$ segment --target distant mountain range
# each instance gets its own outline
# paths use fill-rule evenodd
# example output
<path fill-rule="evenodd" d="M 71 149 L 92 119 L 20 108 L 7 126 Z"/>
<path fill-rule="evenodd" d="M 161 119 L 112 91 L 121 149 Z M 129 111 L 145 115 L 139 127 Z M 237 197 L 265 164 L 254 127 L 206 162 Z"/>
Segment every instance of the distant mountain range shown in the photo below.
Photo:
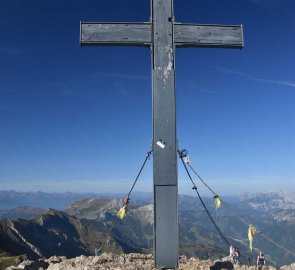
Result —
<path fill-rule="evenodd" d="M 15 208 L 26 206 L 42 208 L 51 208 L 59 210 L 63 210 L 67 208 L 74 202 L 81 199 L 86 198 L 111 198 L 122 197 L 122 198 L 127 194 L 114 194 L 92 193 L 73 193 L 69 192 L 61 193 L 50 193 L 38 191 L 39 192 L 19 192 L 11 190 L 0 191 L 0 210 L 11 210 Z M 150 193 L 143 193 L 139 192 L 134 194 L 135 198 L 138 200 L 146 200 L 151 198 L 152 194 Z"/>
<path fill-rule="evenodd" d="M 8 218 L 9 219 L 18 219 L 16 218 L 30 219 L 42 213 L 47 210 L 42 208 L 30 206 L 22 206 L 24 207 L 19 207 L 9 210 L 0 210 L 0 219 Z"/>
<path fill-rule="evenodd" d="M 38 252 L 44 256 L 61 255 L 72 257 L 82 254 L 93 255 L 96 248 L 102 247 L 102 251 L 119 252 L 135 252 L 146 253 L 151 252 L 153 244 L 153 208 L 151 196 L 147 195 L 132 199 L 130 203 L 127 217 L 123 220 L 118 220 L 116 214 L 122 203 L 120 199 L 112 198 L 86 198 L 75 201 L 63 212 L 51 209 L 43 209 L 35 202 L 39 208 L 32 208 L 26 207 L 8 211 L 0 211 L 0 217 L 7 217 L 11 219 L 0 219 L 0 253 L 7 253 L 12 255 L 25 254 L 33 258 L 39 257 Z M 294 252 L 295 232 L 295 193 L 289 192 L 272 192 L 252 195 L 244 194 L 238 197 L 226 197 L 222 199 L 225 203 L 216 211 L 213 198 L 203 198 L 205 203 L 219 228 L 231 243 L 239 246 L 243 255 L 255 261 L 257 251 L 263 250 L 267 256 L 267 262 L 277 266 L 293 263 L 295 258 L 285 250 L 264 238 L 263 234 L 269 237 L 276 243 Z M 203 259 L 223 257 L 228 254 L 228 248 L 212 224 L 202 206 L 196 197 L 181 195 L 179 201 L 180 254 L 199 257 Z M 250 223 L 257 227 L 258 232 L 254 239 L 254 252 L 249 254 L 249 244 L 247 239 L 248 227 Z M 62 198 L 61 194 L 53 194 L 53 198 Z M 30 220 L 16 219 L 18 217 L 27 218 L 34 217 Z M 72 196 L 64 195 L 67 199 Z M 47 199 L 51 195 L 46 193 Z M 258 233 L 262 231 L 263 235 Z"/>

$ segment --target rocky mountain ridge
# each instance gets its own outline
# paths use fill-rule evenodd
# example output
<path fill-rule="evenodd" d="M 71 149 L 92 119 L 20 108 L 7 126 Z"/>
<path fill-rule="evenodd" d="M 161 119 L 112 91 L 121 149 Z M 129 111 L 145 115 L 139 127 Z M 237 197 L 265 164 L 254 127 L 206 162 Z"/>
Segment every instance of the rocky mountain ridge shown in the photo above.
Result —
<path fill-rule="evenodd" d="M 275 211 L 285 209 L 295 209 L 295 203 L 294 205 L 295 197 L 295 192 L 289 191 L 279 191 L 275 192 L 271 191 L 270 192 L 266 192 L 255 194 L 245 194 L 241 196 L 241 200 L 246 202 L 254 209 L 263 209 L 266 211 Z"/>
<path fill-rule="evenodd" d="M 77 256 L 81 254 L 88 255 L 93 255 L 95 248 L 101 244 L 107 233 L 103 225 L 86 219 L 81 220 L 62 212 L 52 209 L 48 209 L 47 211 L 31 220 L 26 220 L 20 219 L 14 220 L 6 219 L 0 220 L 0 253 L 12 255 L 26 254 L 29 259 L 36 259 L 43 256 L 48 257 L 55 255 L 73 257 Z M 109 250 L 113 252 L 122 252 L 121 246 L 110 236 L 108 246 Z"/>
<path fill-rule="evenodd" d="M 160 268 L 154 268 L 154 263 L 152 254 L 138 254 L 134 253 L 128 254 L 120 254 L 104 253 L 99 256 L 81 256 L 67 260 L 65 257 L 59 257 L 55 256 L 48 259 L 41 259 L 34 261 L 25 261 L 15 266 L 8 267 L 6 270 L 16 270 L 20 269 L 27 270 L 99 270 L 156 270 Z M 181 256 L 179 262 L 179 270 L 219 270 L 223 269 L 232 270 L 256 270 L 256 266 L 240 265 L 233 265 L 228 257 L 218 260 L 213 261 L 211 260 L 202 260 L 193 257 L 189 258 L 185 256 Z M 294 264 L 283 266 L 279 269 L 286 270 L 295 270 L 295 262 Z M 267 265 L 264 266 L 264 270 L 276 270 L 278 269 Z"/>

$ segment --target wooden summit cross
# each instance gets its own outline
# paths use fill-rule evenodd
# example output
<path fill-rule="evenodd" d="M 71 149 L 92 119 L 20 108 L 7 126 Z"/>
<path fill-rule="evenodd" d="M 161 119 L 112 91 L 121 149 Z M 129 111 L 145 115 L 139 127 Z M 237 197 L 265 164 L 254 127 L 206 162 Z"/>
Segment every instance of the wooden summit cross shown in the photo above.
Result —
<path fill-rule="evenodd" d="M 151 48 L 152 56 L 152 96 L 153 102 L 152 106 L 153 118 L 153 167 L 154 189 L 154 253 L 155 267 L 172 268 L 178 268 L 178 199 L 176 121 L 175 84 L 175 47 L 182 47 L 238 48 L 243 48 L 243 33 L 241 25 L 207 25 L 183 24 L 174 22 L 173 5 L 173 0 L 151 0 L 151 21 L 144 23 L 97 23 L 81 22 L 80 31 L 80 45 L 126 45 L 139 46 Z"/>

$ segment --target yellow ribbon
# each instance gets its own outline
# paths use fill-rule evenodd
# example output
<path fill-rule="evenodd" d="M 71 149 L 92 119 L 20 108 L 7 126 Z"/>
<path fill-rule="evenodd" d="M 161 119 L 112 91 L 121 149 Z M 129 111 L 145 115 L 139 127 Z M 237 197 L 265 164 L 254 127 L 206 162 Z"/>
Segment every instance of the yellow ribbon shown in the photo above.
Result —
<path fill-rule="evenodd" d="M 250 223 L 248 231 L 248 236 L 250 247 L 250 252 L 252 252 L 253 248 L 253 236 L 255 236 L 256 232 L 256 228 L 252 225 Z"/>
<path fill-rule="evenodd" d="M 217 208 L 220 208 L 221 204 L 221 200 L 220 199 L 216 194 L 215 199 L 215 204 Z"/>
<path fill-rule="evenodd" d="M 126 210 L 126 205 L 124 206 L 118 211 L 117 216 L 119 219 L 124 219 L 126 216 L 127 215 Z"/>

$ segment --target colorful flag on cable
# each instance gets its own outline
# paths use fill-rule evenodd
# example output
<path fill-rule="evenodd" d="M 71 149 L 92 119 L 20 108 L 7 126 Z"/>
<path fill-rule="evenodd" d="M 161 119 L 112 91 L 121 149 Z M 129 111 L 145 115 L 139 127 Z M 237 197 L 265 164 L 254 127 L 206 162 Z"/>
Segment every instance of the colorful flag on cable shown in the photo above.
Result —
<path fill-rule="evenodd" d="M 252 225 L 250 223 L 248 231 L 248 236 L 250 247 L 250 252 L 252 252 L 253 248 L 253 237 L 255 236 L 256 232 L 256 228 Z"/>
<path fill-rule="evenodd" d="M 218 195 L 216 194 L 214 195 L 215 203 L 216 208 L 220 208 L 221 204 L 221 201 Z"/>
<path fill-rule="evenodd" d="M 117 214 L 117 217 L 120 219 L 124 219 L 126 217 L 127 213 L 126 205 L 125 205 L 121 208 L 120 209 Z"/>

